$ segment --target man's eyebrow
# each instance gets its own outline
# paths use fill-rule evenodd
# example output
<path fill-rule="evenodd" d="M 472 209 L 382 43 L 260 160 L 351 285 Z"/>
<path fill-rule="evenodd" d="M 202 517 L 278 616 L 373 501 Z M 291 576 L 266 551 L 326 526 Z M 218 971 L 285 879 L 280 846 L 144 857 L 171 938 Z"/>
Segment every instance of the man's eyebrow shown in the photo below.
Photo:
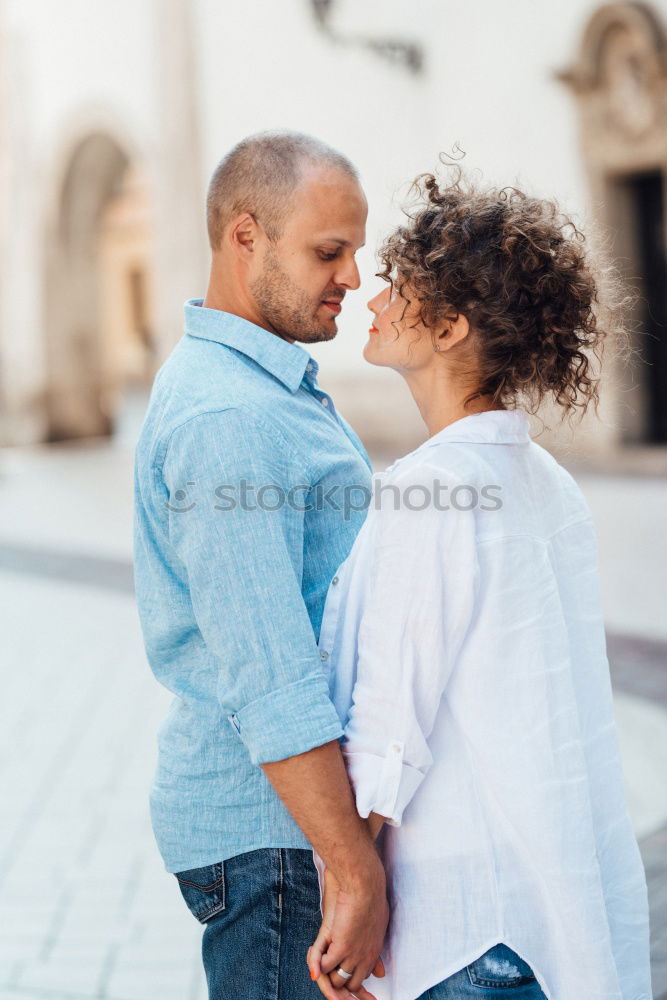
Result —
<path fill-rule="evenodd" d="M 349 247 L 353 245 L 349 241 L 338 237 L 334 237 L 322 236 L 318 242 L 331 242 L 336 243 L 344 247 Z M 365 242 L 359 245 L 358 250 L 365 246 Z"/>

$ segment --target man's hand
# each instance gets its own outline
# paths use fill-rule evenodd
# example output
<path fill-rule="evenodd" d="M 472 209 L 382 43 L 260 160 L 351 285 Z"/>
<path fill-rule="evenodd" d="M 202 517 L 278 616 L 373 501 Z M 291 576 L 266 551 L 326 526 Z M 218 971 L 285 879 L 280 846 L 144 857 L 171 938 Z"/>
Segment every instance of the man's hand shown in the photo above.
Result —
<path fill-rule="evenodd" d="M 325 974 L 336 992 L 331 1000 L 338 1000 L 358 991 L 363 981 L 374 968 L 382 949 L 389 919 L 384 868 L 366 821 L 359 816 L 338 741 L 330 742 L 281 761 L 264 762 L 261 766 L 267 778 L 319 856 L 338 881 L 335 910 L 328 940 L 316 957 L 316 979 Z M 340 964 L 352 977 L 346 981 L 334 971 Z"/>
<path fill-rule="evenodd" d="M 384 879 L 384 871 L 380 863 L 381 874 L 378 881 L 374 883 L 378 873 L 371 872 L 365 883 L 342 887 L 332 873 L 326 868 L 324 877 L 323 921 L 316 940 L 308 951 L 307 959 L 312 978 L 316 979 L 321 992 L 330 1000 L 344 1000 L 353 994 L 360 1000 L 376 1000 L 361 984 L 372 973 L 381 978 L 385 973 L 382 960 L 378 957 L 382 947 L 389 917 Z M 353 975 L 347 980 L 335 971 L 339 966 Z"/>

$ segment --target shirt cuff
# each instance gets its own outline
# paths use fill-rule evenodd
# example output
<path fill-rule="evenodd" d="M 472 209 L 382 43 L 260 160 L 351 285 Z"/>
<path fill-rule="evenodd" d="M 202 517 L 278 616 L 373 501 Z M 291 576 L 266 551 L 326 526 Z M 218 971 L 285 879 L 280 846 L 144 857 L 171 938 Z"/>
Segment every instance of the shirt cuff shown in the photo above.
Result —
<path fill-rule="evenodd" d="M 349 778 L 355 794 L 358 814 L 363 818 L 367 818 L 372 811 L 383 816 L 391 826 L 401 826 L 403 812 L 426 775 L 404 762 L 404 743 L 398 740 L 393 740 L 388 743 L 384 757 L 373 754 L 347 751 L 344 744 L 341 748 L 344 756 Z"/>
<path fill-rule="evenodd" d="M 259 764 L 286 759 L 331 741 L 339 739 L 343 732 L 338 714 L 330 699 L 328 681 L 322 671 L 286 685 L 251 702 L 228 718 L 245 744 L 253 764 Z"/>

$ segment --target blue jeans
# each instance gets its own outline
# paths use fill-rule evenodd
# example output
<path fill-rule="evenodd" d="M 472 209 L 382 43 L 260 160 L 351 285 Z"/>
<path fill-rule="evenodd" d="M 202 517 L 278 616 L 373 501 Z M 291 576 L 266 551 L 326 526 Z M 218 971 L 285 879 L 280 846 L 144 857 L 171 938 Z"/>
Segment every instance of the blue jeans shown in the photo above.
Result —
<path fill-rule="evenodd" d="M 319 884 L 311 850 L 296 848 L 264 848 L 241 854 L 219 863 L 176 874 L 181 892 L 192 914 L 205 925 L 202 944 L 202 953 L 210 1000 L 230 1000 L 241 997 L 245 1000 L 323 1000 L 316 982 L 311 981 L 306 961 L 307 950 L 316 938 L 321 922 Z"/>
<path fill-rule="evenodd" d="M 547 1000 L 538 983 L 529 965 L 514 951 L 504 944 L 498 943 L 466 967 L 424 992 L 417 1000 L 502 1000 Z"/>
<path fill-rule="evenodd" d="M 321 1000 L 321 991 L 311 980 L 306 963 L 306 955 L 320 928 L 319 885 L 311 851 L 297 848 L 265 848 L 241 854 L 219 863 L 175 874 L 190 912 L 205 926 L 202 944 L 202 953 L 210 1000 L 242 997 L 246 1000 Z M 423 993 L 419 1000 L 546 1000 L 528 964 L 506 945 L 497 944 L 465 968 Z"/>

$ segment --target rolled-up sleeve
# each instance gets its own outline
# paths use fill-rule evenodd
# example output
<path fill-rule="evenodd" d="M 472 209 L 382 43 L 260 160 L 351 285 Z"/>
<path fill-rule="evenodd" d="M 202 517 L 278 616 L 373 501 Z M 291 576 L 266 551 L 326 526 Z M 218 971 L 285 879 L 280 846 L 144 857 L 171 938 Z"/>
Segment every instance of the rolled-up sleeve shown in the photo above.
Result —
<path fill-rule="evenodd" d="M 479 577 L 474 510 L 451 502 L 452 488 L 459 484 L 455 476 L 422 465 L 417 469 L 392 479 L 393 492 L 382 494 L 381 503 L 369 516 L 376 518 L 371 576 L 359 627 L 356 677 L 342 747 L 359 814 L 366 818 L 372 811 L 385 817 L 391 826 L 399 826 L 406 808 L 428 772 L 433 760 L 428 741 L 459 650 L 472 618 Z"/>
<path fill-rule="evenodd" d="M 283 440 L 242 407 L 195 416 L 172 432 L 161 472 L 168 496 L 168 537 L 184 572 L 187 596 L 206 649 L 216 662 L 218 702 L 243 741 L 254 764 L 288 758 L 340 737 L 342 730 L 319 658 L 316 640 L 301 589 L 305 506 L 309 485 L 302 466 Z M 193 662 L 193 685 L 198 666 Z"/>

